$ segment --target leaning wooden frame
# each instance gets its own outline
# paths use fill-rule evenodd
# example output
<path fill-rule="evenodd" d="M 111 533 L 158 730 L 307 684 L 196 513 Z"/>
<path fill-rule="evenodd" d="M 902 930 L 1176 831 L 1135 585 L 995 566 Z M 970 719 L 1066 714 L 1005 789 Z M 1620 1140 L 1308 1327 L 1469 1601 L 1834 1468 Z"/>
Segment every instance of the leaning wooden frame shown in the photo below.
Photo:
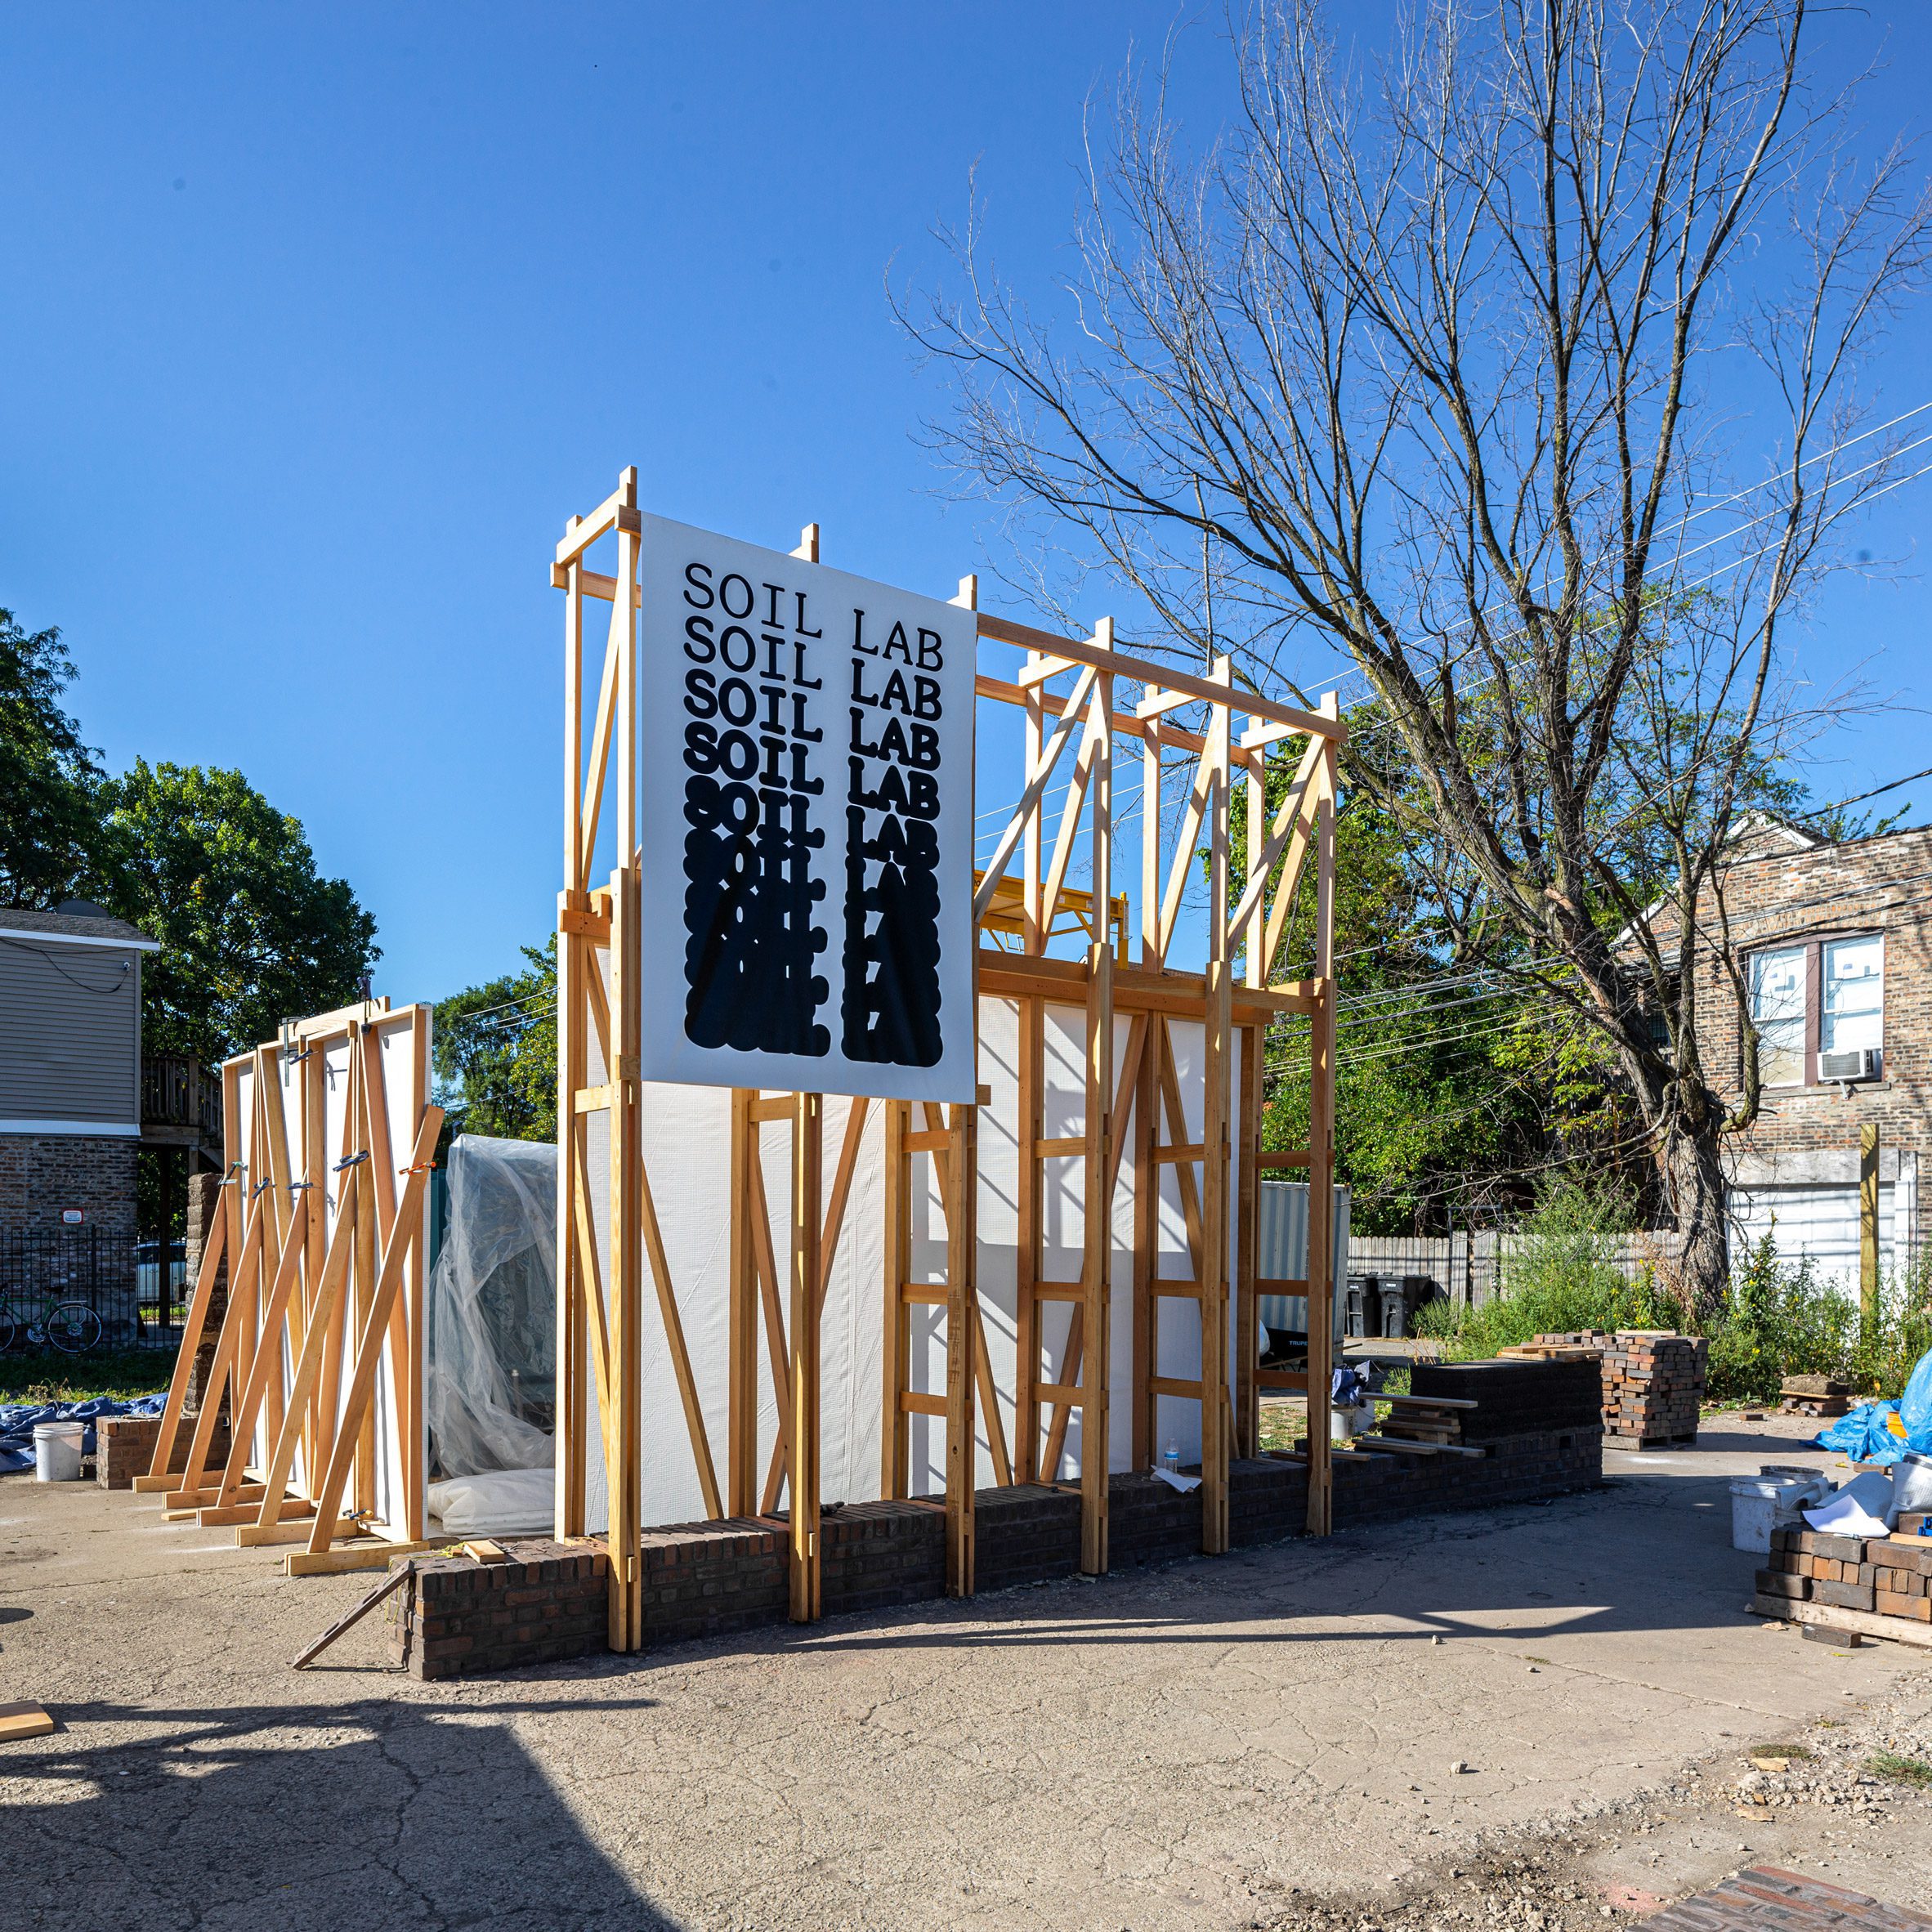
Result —
<path fill-rule="evenodd" d="M 443 1116 L 429 1101 L 430 1008 L 379 1000 L 285 1024 L 280 1037 L 223 1065 L 225 1163 L 221 1203 L 205 1244 L 150 1468 L 135 1484 L 206 1526 L 232 1528 L 239 1545 L 301 1545 L 286 1560 L 291 1574 L 381 1565 L 400 1548 L 423 1547 L 426 1184 Z M 212 1326 L 213 1349 L 182 1468 L 171 1474 L 184 1427 L 189 1380 Z M 230 1429 L 226 1461 L 211 1461 L 217 1422 L 225 1408 Z M 227 1299 L 217 1326 L 209 1321 L 217 1287 L 225 1273 Z"/>
<path fill-rule="evenodd" d="M 1263 1391 L 1313 1391 L 1307 1528 L 1329 1531 L 1330 1462 L 1324 1406 L 1332 1368 L 1335 821 L 1337 754 L 1347 735 L 1332 696 L 1309 713 L 1237 686 L 1227 657 L 1192 675 L 1124 652 L 1107 620 L 1077 640 L 980 613 L 979 639 L 1025 655 L 1017 675 L 980 671 L 976 695 L 1023 732 L 1025 785 L 974 884 L 981 1075 L 976 1107 L 740 1090 L 730 1093 L 729 1156 L 704 1205 L 729 1245 L 722 1401 L 685 1337 L 695 1304 L 681 1304 L 646 1142 L 652 1113 L 684 1093 L 640 1080 L 639 932 L 647 901 L 639 860 L 637 672 L 640 530 L 634 468 L 610 499 L 567 525 L 551 570 L 566 599 L 564 885 L 558 899 L 558 1176 L 557 1534 L 608 1538 L 612 1649 L 640 1647 L 644 1348 L 667 1357 L 705 1515 L 785 1518 L 794 1620 L 820 1614 L 821 1325 L 834 1262 L 861 1195 L 881 1217 L 879 1497 L 914 1494 L 913 1430 L 942 1431 L 943 1453 L 924 1457 L 945 1512 L 948 1591 L 972 1594 L 975 1483 L 1078 1483 L 1082 1570 L 1107 1569 L 1109 1447 L 1138 1470 L 1159 1460 L 1164 1402 L 1198 1412 L 1204 1551 L 1228 1548 L 1229 1460 L 1258 1454 Z M 982 1131 L 1014 1151 L 1013 1372 L 997 1375 L 981 1294 Z M 1263 1153 L 1260 1133 L 1266 1035 L 1281 1013 L 1305 1017 L 1311 1053 L 1309 1145 Z M 1264 1171 L 1304 1172 L 1309 1202 L 1306 1279 L 1257 1279 L 1257 1184 Z M 1142 748 L 1138 928 L 1116 889 L 1115 762 L 1120 739 Z M 1306 1296 L 1306 1371 L 1261 1367 L 1258 1302 L 1262 1295 Z M 1125 1252 L 1132 1324 L 1129 1429 L 1111 1422 L 1116 1259 Z M 1271 977 L 1304 874 L 1311 879 L 1312 974 L 1286 984 Z M 1205 969 L 1189 973 L 1168 962 L 1205 854 Z M 1044 1242 L 1050 1196 L 1080 1228 L 1076 1279 L 1052 1279 Z M 944 1386 L 915 1387 L 912 1328 L 921 1317 L 943 1330 Z M 1191 765 L 1177 843 L 1163 852 L 1161 800 L 1175 758 Z M 1078 1087 L 1047 1130 L 1049 1039 Z M 1272 813 L 1266 800 L 1270 755 L 1295 759 L 1292 782 Z M 615 868 L 593 885 L 600 830 L 615 833 Z M 664 1158 L 682 1214 L 694 1170 Z M 1246 876 L 1236 877 L 1230 823 L 1244 812 Z M 593 571 L 586 554 L 614 538 L 615 572 Z M 593 645 L 593 604 L 610 606 L 601 664 Z M 1073 930 L 1081 955 L 1053 957 L 1049 945 Z M 1130 1239 L 1115 1226 L 1123 1190 L 1132 1194 Z M 1000 1079 L 989 1084 L 989 1029 L 998 1027 Z M 1166 1358 L 1183 1328 L 1192 1373 Z M 816 525 L 794 555 L 817 561 Z M 973 578 L 954 602 L 977 610 Z M 1089 887 L 1067 883 L 1084 855 Z"/>

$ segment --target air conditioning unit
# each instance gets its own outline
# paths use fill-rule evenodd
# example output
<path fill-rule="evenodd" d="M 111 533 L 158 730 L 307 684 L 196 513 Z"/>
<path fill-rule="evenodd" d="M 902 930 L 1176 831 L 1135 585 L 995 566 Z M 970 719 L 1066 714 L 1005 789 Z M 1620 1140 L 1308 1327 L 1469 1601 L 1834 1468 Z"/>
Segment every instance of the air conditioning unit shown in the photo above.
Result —
<path fill-rule="evenodd" d="M 1873 1081 L 1880 1077 L 1881 1056 L 1878 1049 L 1864 1048 L 1846 1051 L 1820 1053 L 1818 1062 L 1820 1081 L 1826 1082 Z"/>

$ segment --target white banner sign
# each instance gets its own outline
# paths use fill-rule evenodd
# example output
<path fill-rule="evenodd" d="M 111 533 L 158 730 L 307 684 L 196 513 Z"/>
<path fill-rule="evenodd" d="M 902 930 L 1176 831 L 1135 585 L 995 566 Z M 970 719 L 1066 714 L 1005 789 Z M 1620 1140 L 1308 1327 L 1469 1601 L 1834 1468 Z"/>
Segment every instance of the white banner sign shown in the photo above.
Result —
<path fill-rule="evenodd" d="M 642 533 L 642 1076 L 648 1080 L 972 1103 L 976 1096 L 972 964 L 973 697 L 977 622 L 971 611 L 729 539 L 646 516 Z"/>

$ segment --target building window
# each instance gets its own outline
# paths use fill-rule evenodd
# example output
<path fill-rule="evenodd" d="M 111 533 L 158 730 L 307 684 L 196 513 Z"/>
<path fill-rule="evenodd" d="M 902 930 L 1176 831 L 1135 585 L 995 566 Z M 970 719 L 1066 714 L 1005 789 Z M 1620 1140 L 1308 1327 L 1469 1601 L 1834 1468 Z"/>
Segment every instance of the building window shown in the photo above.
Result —
<path fill-rule="evenodd" d="M 1751 1018 L 1759 1034 L 1760 1077 L 1765 1085 L 1803 1085 L 1806 1078 L 1806 983 L 1809 948 L 1801 946 L 1755 953 L 1750 960 Z"/>
<path fill-rule="evenodd" d="M 1825 942 L 1822 948 L 1822 991 L 1818 1047 L 1821 1053 L 1880 1048 L 1882 1043 L 1883 982 L 1883 939 L 1879 935 Z"/>
<path fill-rule="evenodd" d="M 1747 964 L 1751 1018 L 1759 1034 L 1760 1077 L 1766 1087 L 1802 1085 L 1815 1082 L 1819 1054 L 1883 1048 L 1883 936 L 1870 934 L 1791 945 L 1753 953 Z"/>

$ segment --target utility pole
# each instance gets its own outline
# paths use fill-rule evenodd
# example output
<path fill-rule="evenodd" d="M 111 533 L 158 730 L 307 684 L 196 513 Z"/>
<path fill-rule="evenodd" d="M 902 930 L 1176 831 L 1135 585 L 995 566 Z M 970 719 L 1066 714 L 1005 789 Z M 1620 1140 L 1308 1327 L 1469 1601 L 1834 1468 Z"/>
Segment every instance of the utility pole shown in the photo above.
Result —
<path fill-rule="evenodd" d="M 1859 1192 L 1861 1322 L 1863 1336 L 1868 1344 L 1877 1334 L 1880 1314 L 1879 1299 L 1879 1129 L 1876 1124 L 1867 1124 L 1860 1129 L 1860 1173 Z"/>

